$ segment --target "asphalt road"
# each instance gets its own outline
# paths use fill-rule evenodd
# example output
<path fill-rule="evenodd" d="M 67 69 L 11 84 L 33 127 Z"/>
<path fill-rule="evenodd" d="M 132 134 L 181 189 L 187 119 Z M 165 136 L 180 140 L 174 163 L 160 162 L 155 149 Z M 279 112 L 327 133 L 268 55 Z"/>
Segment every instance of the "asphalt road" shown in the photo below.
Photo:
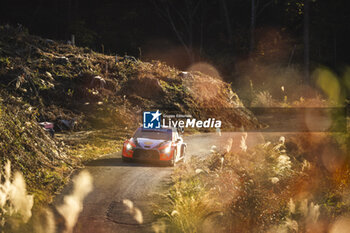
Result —
<path fill-rule="evenodd" d="M 155 164 L 133 163 L 122 162 L 120 152 L 94 161 L 88 164 L 85 169 L 90 173 L 93 179 L 93 190 L 85 199 L 83 203 L 83 209 L 79 216 L 78 221 L 74 229 L 74 233 L 93 233 L 152 232 L 152 223 L 155 221 L 152 213 L 152 208 L 161 201 L 159 194 L 163 193 L 171 184 L 171 174 L 174 168 L 161 166 Z M 213 145 L 219 146 L 227 143 L 227 138 L 232 138 L 232 134 L 229 135 L 225 134 L 220 137 L 216 134 L 199 134 L 185 137 L 185 141 L 188 145 L 186 153 L 187 159 L 191 156 L 199 156 L 203 158 L 209 153 Z M 63 190 L 62 194 L 57 197 L 55 203 L 58 204 L 62 202 L 63 196 L 72 192 L 72 183 Z M 235 148 L 237 146 L 242 135 L 241 133 L 237 133 L 233 135 Z M 142 223 L 138 220 L 141 214 L 142 218 Z M 132 211 L 129 207 L 132 206 Z"/>

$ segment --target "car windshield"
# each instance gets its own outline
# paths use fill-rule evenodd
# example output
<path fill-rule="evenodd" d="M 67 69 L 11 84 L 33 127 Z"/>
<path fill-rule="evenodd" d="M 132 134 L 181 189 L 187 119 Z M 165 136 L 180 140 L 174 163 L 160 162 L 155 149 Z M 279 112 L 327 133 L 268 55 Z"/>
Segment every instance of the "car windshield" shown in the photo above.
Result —
<path fill-rule="evenodd" d="M 134 136 L 134 138 L 146 138 L 160 140 L 171 140 L 172 134 L 172 130 L 170 129 L 158 129 L 160 130 L 154 129 L 141 129 L 141 128 L 137 130 Z"/>

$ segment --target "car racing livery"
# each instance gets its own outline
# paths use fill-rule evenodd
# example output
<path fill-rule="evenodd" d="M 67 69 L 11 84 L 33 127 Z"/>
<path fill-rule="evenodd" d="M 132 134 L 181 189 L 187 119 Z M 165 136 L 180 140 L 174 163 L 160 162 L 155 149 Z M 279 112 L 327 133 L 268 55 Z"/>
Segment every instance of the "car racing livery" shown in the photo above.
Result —
<path fill-rule="evenodd" d="M 124 161 L 129 160 L 142 160 L 159 161 L 163 161 L 167 163 L 172 166 L 178 161 L 183 159 L 185 153 L 186 145 L 181 137 L 178 132 L 176 128 L 147 129 L 140 126 L 135 132 L 132 138 L 126 140 L 124 144 L 122 153 L 122 157 Z"/>

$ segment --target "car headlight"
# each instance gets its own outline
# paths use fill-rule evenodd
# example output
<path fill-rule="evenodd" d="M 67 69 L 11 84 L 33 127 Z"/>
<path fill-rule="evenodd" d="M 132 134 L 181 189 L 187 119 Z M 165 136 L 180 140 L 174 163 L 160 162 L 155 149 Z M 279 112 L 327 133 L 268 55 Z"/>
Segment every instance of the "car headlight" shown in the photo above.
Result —
<path fill-rule="evenodd" d="M 171 149 L 171 145 L 170 145 L 164 149 L 164 153 L 168 154 L 169 152 L 170 154 Z"/>
<path fill-rule="evenodd" d="M 132 150 L 133 146 L 129 143 L 127 143 L 126 148 L 128 150 Z"/>
<path fill-rule="evenodd" d="M 163 149 L 160 150 L 161 153 L 169 154 L 171 151 L 171 144 L 168 145 Z"/>

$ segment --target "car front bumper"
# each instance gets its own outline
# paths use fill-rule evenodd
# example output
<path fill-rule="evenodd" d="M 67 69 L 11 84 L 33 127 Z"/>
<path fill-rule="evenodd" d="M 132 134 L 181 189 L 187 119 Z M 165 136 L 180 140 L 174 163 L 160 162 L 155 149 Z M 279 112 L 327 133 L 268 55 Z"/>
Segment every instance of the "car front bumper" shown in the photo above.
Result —
<path fill-rule="evenodd" d="M 123 151 L 122 156 L 126 158 L 138 160 L 142 160 L 159 161 L 169 161 L 172 159 L 174 151 L 172 149 L 169 154 L 163 153 L 162 154 L 159 150 L 153 149 L 148 149 L 136 148 L 132 150 L 126 150 L 126 148 L 123 148 Z"/>

